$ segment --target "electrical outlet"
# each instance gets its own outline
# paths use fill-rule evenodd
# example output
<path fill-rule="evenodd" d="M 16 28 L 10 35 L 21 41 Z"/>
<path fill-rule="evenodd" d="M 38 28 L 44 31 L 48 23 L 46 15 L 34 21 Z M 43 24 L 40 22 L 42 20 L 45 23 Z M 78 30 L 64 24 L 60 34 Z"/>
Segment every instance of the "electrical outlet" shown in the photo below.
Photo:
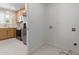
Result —
<path fill-rule="evenodd" d="M 76 31 L 76 28 L 72 28 L 72 31 Z"/>

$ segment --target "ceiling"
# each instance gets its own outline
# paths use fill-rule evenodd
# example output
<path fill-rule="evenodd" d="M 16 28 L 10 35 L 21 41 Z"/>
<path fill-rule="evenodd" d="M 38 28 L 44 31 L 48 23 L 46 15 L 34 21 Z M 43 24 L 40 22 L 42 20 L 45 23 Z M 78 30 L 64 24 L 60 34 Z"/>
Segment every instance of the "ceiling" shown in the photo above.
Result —
<path fill-rule="evenodd" d="M 0 3 L 0 7 L 8 9 L 15 11 L 20 10 L 18 9 L 22 8 L 23 5 L 24 7 L 24 3 Z"/>

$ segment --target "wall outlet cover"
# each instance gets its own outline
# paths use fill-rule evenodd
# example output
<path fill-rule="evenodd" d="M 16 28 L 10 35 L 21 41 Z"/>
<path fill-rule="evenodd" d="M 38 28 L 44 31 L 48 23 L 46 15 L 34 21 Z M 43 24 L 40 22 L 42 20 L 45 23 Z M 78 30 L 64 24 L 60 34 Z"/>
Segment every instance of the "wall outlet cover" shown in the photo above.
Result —
<path fill-rule="evenodd" d="M 72 31 L 76 31 L 76 28 L 72 28 Z"/>

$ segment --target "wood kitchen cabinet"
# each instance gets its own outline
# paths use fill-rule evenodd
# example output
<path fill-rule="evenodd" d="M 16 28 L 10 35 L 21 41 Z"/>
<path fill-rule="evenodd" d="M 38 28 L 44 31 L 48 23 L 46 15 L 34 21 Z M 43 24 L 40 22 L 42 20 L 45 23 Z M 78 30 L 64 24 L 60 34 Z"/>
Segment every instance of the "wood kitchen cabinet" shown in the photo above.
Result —
<path fill-rule="evenodd" d="M 15 37 L 16 37 L 16 29 L 14 28 L 8 28 L 7 30 L 7 34 L 8 38 Z"/>
<path fill-rule="evenodd" d="M 7 29 L 1 28 L 0 29 L 0 39 L 5 39 L 7 36 Z"/>
<path fill-rule="evenodd" d="M 13 38 L 16 37 L 16 28 L 0 28 L 0 40 L 3 39 Z"/>

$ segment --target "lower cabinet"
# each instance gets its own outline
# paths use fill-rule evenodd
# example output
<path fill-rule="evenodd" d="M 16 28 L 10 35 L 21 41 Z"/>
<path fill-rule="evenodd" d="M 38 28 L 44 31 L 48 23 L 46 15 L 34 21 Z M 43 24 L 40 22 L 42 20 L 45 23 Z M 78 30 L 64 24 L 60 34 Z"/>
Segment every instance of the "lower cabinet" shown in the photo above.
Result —
<path fill-rule="evenodd" d="M 13 38 L 16 37 L 16 28 L 0 28 L 0 40 L 3 39 Z"/>
<path fill-rule="evenodd" d="M 7 36 L 7 29 L 1 28 L 0 29 L 0 39 L 5 39 Z"/>

